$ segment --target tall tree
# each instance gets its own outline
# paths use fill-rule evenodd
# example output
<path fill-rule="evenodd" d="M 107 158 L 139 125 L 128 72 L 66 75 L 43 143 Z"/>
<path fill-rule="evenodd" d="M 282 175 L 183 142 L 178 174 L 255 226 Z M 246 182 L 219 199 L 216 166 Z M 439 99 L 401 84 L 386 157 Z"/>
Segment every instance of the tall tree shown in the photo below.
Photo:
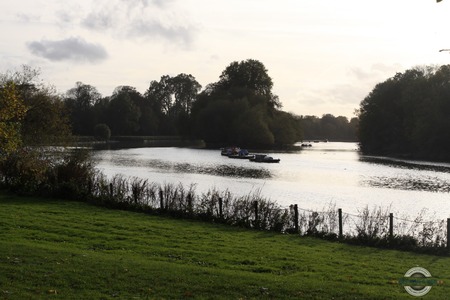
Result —
<path fill-rule="evenodd" d="M 133 135 L 137 133 L 139 129 L 139 119 L 141 115 L 141 112 L 139 108 L 136 104 L 136 98 L 139 97 L 139 93 L 134 88 L 121 86 L 115 89 L 110 101 L 108 110 L 109 112 L 108 117 L 109 119 L 108 124 L 111 129 L 111 133 L 114 135 Z"/>
<path fill-rule="evenodd" d="M 73 133 L 79 135 L 89 135 L 93 134 L 94 127 L 97 123 L 94 109 L 94 105 L 101 99 L 101 95 L 95 87 L 81 82 L 76 82 L 76 87 L 69 89 L 66 93 L 65 104 L 70 113 L 70 117 Z"/>
<path fill-rule="evenodd" d="M 233 62 L 221 73 L 219 82 L 216 84 L 216 88 L 231 91 L 248 90 L 252 91 L 255 95 L 262 96 L 264 100 L 266 100 L 269 105 L 274 108 L 281 108 L 281 103 L 278 97 L 272 93 L 273 83 L 271 78 L 268 74 L 267 70 L 263 64 L 257 60 L 251 59 L 239 62 Z"/>
<path fill-rule="evenodd" d="M 272 80 L 263 64 L 256 60 L 251 59 L 239 62 L 232 62 L 221 74 L 218 82 L 209 84 L 199 96 L 192 108 L 192 118 L 195 124 L 194 131 L 197 136 L 211 143 L 226 143 L 262 147 L 275 145 L 282 145 L 295 143 L 301 139 L 300 125 L 291 114 L 282 113 L 277 109 L 281 107 L 278 97 L 272 93 Z"/>
<path fill-rule="evenodd" d="M 172 87 L 171 89 L 173 92 L 175 100 L 175 106 L 177 111 L 182 112 L 188 115 L 190 114 L 193 102 L 194 102 L 202 86 L 194 79 L 196 78 L 191 75 L 189 75 L 182 73 L 175 77 L 171 78 L 170 82 Z"/>
<path fill-rule="evenodd" d="M 152 81 L 148 89 L 145 94 L 145 96 L 153 108 L 153 112 L 158 120 L 159 132 L 165 134 L 181 134 L 185 135 L 189 134 L 190 122 L 190 117 L 192 106 L 202 86 L 196 80 L 194 76 L 182 73 L 174 77 L 167 75 L 162 76 L 159 81 Z"/>
<path fill-rule="evenodd" d="M 155 110 L 165 115 L 168 115 L 172 108 L 173 104 L 173 99 L 172 95 L 173 93 L 171 81 L 171 77 L 169 75 L 165 75 L 161 77 L 159 82 L 154 80 L 150 82 L 150 85 L 145 94 L 145 96 L 153 102 Z"/>

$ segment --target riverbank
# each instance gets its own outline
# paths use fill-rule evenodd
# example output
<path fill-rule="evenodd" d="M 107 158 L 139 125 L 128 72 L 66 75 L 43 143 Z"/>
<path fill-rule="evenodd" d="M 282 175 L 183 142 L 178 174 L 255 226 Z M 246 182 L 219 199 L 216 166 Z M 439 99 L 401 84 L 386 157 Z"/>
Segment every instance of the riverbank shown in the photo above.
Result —
<path fill-rule="evenodd" d="M 76 142 L 77 146 L 90 147 L 97 150 L 102 149 L 134 148 L 143 147 L 181 147 L 200 148 L 204 148 L 205 144 L 203 140 L 199 140 L 191 139 L 180 136 L 112 136 L 110 140 L 106 141 L 101 141 L 97 140 L 92 136 L 76 136 Z"/>
<path fill-rule="evenodd" d="M 416 254 L 348 245 L 293 235 L 283 235 L 186 220 L 176 220 L 168 218 L 102 208 L 79 202 L 20 197 L 0 194 L 0 221 L 2 241 L 0 245 L 0 298 L 5 299 L 41 299 L 48 296 L 57 299 L 128 299 L 165 298 L 172 299 L 195 298 L 234 299 L 267 298 L 284 299 L 288 298 L 341 299 L 408 299 L 412 298 L 396 281 L 404 276 L 406 270 L 418 265 L 429 270 L 434 277 L 445 282 L 450 281 L 450 258 Z M 427 297 L 431 299 L 444 299 L 450 291 L 450 286 L 434 286 Z"/>

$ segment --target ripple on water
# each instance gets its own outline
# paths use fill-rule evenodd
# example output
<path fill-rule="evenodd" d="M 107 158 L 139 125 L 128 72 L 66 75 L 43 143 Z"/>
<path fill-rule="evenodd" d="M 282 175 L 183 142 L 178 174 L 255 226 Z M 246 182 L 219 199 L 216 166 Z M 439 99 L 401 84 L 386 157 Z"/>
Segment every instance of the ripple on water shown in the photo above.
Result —
<path fill-rule="evenodd" d="M 205 165 L 185 163 L 164 161 L 162 160 L 147 160 L 145 163 L 139 162 L 139 165 L 148 167 L 150 168 L 168 171 L 174 171 L 180 173 L 192 173 L 213 175 L 225 177 L 248 178 L 264 179 L 271 178 L 273 174 L 268 169 L 262 168 L 254 168 L 241 166 L 218 164 L 220 165 Z M 138 161 L 134 162 L 129 159 L 125 159 L 118 161 L 115 163 L 123 166 L 132 165 L 136 165 Z"/>
<path fill-rule="evenodd" d="M 363 181 L 363 184 L 375 187 L 380 187 L 385 188 L 407 190 L 421 191 L 438 192 L 450 192 L 450 185 L 448 182 L 436 177 L 429 176 L 427 177 L 415 178 L 410 176 L 404 177 L 373 176 L 369 179 Z"/>

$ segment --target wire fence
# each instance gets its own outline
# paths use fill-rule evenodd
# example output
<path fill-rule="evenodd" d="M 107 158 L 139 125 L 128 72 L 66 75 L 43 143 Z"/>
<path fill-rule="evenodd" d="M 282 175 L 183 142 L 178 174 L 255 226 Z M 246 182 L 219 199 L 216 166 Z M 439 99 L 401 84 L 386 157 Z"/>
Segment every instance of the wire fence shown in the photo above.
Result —
<path fill-rule="evenodd" d="M 211 190 L 205 193 L 197 194 L 193 184 L 187 188 L 182 185 L 165 184 L 161 185 L 137 178 L 128 179 L 118 176 L 109 181 L 104 177 L 99 177 L 89 183 L 88 192 L 89 198 L 109 206 L 137 208 L 143 210 L 170 214 L 182 217 L 195 218 L 234 225 L 258 229 L 310 236 L 316 236 L 368 245 L 373 245 L 400 248 L 450 248 L 448 244 L 450 229 L 450 219 L 444 220 L 427 220 L 425 209 L 414 218 L 402 216 L 396 216 L 390 212 L 391 208 L 378 207 L 371 209 L 367 206 L 356 214 L 344 212 L 334 204 L 329 204 L 327 208 L 320 211 L 300 207 L 296 204 L 285 207 L 266 199 L 257 191 L 252 194 L 236 197 L 228 191 Z"/>
<path fill-rule="evenodd" d="M 403 242 L 410 242 L 411 246 L 426 247 L 446 247 L 450 249 L 449 241 L 450 225 L 450 219 L 432 220 L 426 220 L 426 210 L 422 210 L 413 220 L 406 217 L 397 217 L 390 211 L 390 207 L 385 209 L 380 207 L 370 210 L 367 206 L 357 214 L 346 213 L 334 205 L 329 205 L 328 209 L 320 211 L 300 208 L 296 205 L 292 205 L 288 208 L 299 211 L 294 213 L 295 217 L 294 223 L 298 223 L 297 229 L 300 234 L 310 234 L 329 235 L 336 236 L 341 239 L 354 239 L 378 241 L 383 240 L 387 242 L 403 240 Z"/>

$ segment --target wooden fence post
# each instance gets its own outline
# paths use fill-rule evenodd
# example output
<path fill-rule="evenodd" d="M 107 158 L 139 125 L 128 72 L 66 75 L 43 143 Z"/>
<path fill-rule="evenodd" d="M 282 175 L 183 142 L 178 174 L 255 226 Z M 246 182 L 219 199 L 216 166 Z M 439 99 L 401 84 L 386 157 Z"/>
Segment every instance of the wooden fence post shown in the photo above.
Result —
<path fill-rule="evenodd" d="M 447 250 L 450 251 L 450 218 L 447 218 Z"/>
<path fill-rule="evenodd" d="M 341 239 L 343 236 L 343 229 L 342 214 L 342 210 L 340 207 L 338 210 L 339 232 L 339 238 Z"/>
<path fill-rule="evenodd" d="M 394 234 L 393 233 L 393 213 L 390 213 L 389 218 L 389 237 L 392 238 L 393 238 Z"/>
<path fill-rule="evenodd" d="M 294 223 L 295 221 L 294 225 L 295 231 L 297 234 L 299 231 L 299 217 L 298 206 L 296 203 L 294 206 Z"/>

